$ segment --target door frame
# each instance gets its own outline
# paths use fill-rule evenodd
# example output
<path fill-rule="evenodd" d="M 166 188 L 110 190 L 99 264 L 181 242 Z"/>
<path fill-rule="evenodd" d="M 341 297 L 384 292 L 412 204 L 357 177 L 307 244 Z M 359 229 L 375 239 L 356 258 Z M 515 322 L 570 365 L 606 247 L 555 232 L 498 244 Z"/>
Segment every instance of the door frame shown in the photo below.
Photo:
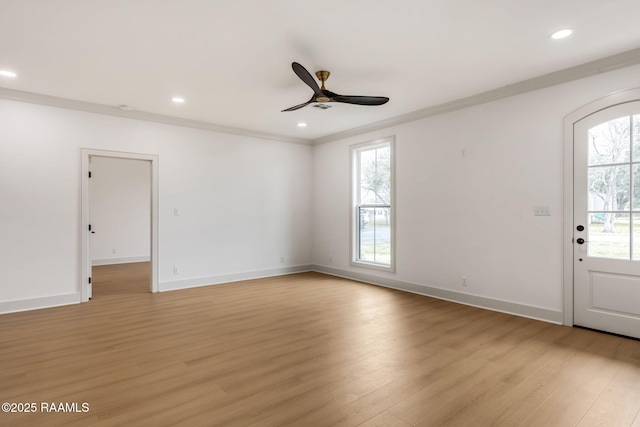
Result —
<path fill-rule="evenodd" d="M 88 302 L 89 261 L 91 257 L 89 223 L 90 202 L 89 183 L 90 157 L 102 157 L 139 160 L 149 161 L 151 166 L 150 223 L 150 248 L 151 270 L 151 292 L 158 292 L 158 210 L 158 163 L 159 159 L 158 155 L 123 152 L 81 148 L 81 176 L 80 231 L 80 254 L 79 267 L 80 271 L 78 287 L 80 292 L 81 302 Z"/>
<path fill-rule="evenodd" d="M 574 125 L 586 117 L 611 107 L 630 102 L 640 101 L 640 88 L 635 88 L 615 92 L 598 99 L 574 111 L 564 118 L 564 165 L 563 228 L 563 324 L 567 326 L 574 326 L 574 252 L 573 248 L 574 224 Z"/>

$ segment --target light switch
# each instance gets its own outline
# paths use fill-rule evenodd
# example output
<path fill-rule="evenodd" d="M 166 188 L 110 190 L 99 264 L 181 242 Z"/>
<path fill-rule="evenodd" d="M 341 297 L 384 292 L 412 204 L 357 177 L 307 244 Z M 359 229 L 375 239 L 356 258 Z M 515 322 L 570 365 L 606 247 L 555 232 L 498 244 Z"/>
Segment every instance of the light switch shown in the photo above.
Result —
<path fill-rule="evenodd" d="M 551 216 L 551 207 L 549 206 L 534 206 L 534 215 L 537 216 Z"/>

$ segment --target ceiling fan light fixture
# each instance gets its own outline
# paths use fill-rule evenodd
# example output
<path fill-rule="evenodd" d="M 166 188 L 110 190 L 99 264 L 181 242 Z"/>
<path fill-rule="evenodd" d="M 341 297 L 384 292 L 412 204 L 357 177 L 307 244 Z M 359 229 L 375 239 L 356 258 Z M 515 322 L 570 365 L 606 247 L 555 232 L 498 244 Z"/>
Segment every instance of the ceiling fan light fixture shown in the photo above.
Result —
<path fill-rule="evenodd" d="M 319 103 L 312 106 L 315 108 L 319 108 L 317 109 L 325 110 L 331 108 L 331 106 L 325 103 Z"/>
<path fill-rule="evenodd" d="M 371 96 L 345 96 L 330 91 L 325 88 L 325 82 L 330 75 L 329 71 L 323 70 L 316 72 L 316 76 L 320 81 L 322 85 L 320 88 L 312 75 L 303 66 L 296 62 L 292 62 L 292 68 L 294 72 L 314 93 L 311 99 L 304 103 L 282 110 L 284 112 L 294 111 L 311 104 L 315 103 L 314 107 L 325 109 L 331 107 L 325 103 L 331 103 L 335 102 L 369 106 L 382 105 L 389 101 L 389 97 Z"/>
<path fill-rule="evenodd" d="M 567 29 L 563 29 L 553 32 L 550 36 L 551 39 L 558 40 L 563 39 L 568 37 L 573 33 L 573 29 L 565 28 Z"/>

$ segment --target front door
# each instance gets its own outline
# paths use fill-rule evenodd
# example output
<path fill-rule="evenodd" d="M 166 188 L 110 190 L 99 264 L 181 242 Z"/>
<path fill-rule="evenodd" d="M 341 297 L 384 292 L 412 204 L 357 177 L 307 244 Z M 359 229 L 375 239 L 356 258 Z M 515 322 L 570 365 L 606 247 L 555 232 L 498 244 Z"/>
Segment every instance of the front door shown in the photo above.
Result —
<path fill-rule="evenodd" d="M 640 101 L 618 105 L 602 110 L 581 120 L 574 125 L 574 207 L 574 324 L 604 331 L 640 338 Z"/>

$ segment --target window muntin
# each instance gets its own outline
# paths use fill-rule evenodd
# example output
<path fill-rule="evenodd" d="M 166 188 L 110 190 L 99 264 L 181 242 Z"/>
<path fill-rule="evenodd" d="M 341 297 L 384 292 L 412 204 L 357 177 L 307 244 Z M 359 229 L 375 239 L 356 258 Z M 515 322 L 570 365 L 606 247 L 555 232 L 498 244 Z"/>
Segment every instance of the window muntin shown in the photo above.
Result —
<path fill-rule="evenodd" d="M 362 144 L 352 147 L 352 160 L 353 164 L 352 185 L 353 204 L 352 209 L 353 218 L 352 255 L 352 264 L 393 271 L 394 245 L 393 196 L 393 138 L 388 138 L 384 140 Z"/>

